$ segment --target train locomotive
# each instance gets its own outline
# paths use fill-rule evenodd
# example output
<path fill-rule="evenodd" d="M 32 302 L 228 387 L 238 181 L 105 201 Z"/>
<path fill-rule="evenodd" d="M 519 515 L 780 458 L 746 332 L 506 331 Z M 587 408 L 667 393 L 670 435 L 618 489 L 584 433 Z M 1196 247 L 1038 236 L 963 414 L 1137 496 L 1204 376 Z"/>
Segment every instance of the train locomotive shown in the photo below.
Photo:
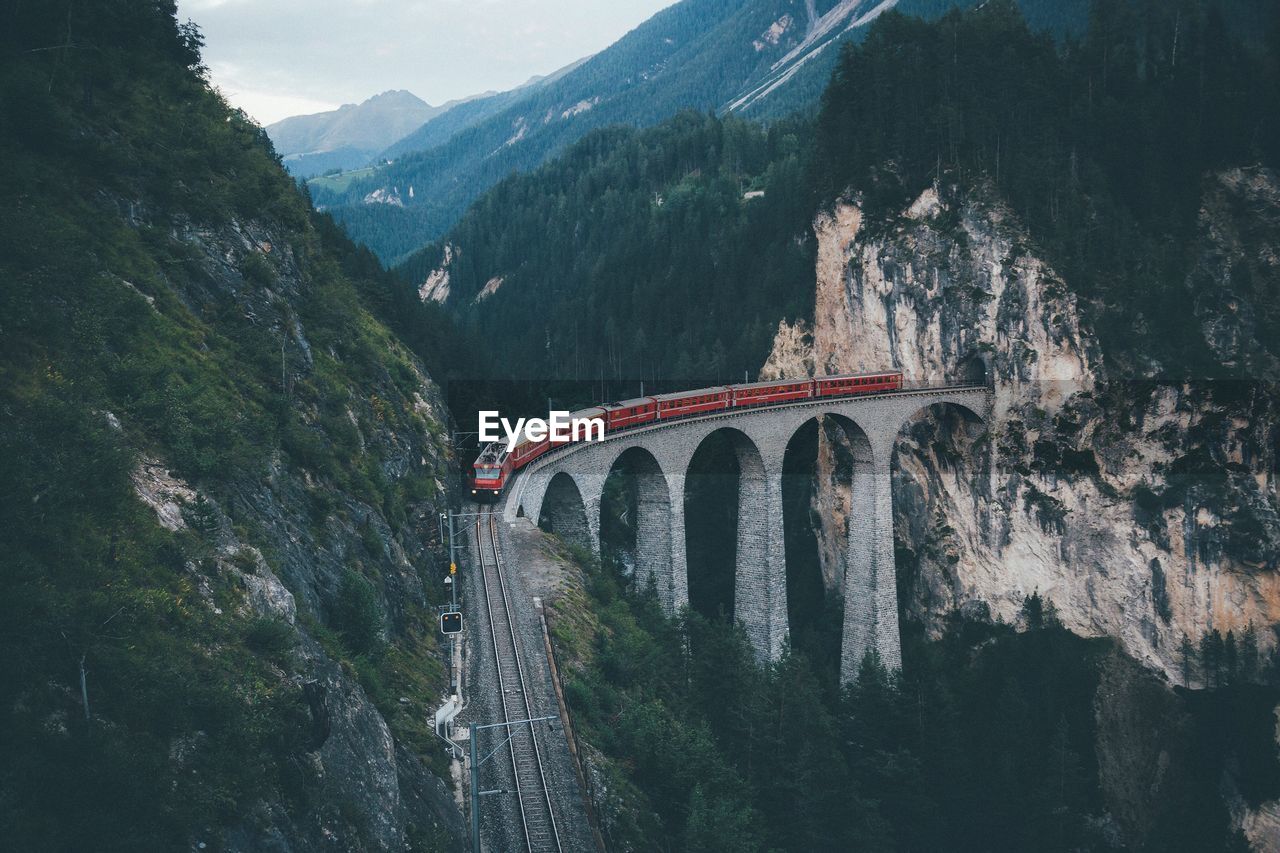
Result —
<path fill-rule="evenodd" d="M 636 428 L 663 421 L 712 415 L 722 411 L 780 405 L 812 399 L 837 398 L 896 391 L 902 388 L 902 372 L 883 372 L 851 375 L 827 376 L 810 379 L 768 381 L 715 387 L 638 398 L 585 409 L 572 413 L 570 419 L 603 418 L 606 434 Z M 513 474 L 541 456 L 569 442 L 547 439 L 538 441 L 522 440 L 508 453 L 501 442 L 486 445 L 474 463 L 471 481 L 471 495 L 478 501 L 496 501 Z"/>

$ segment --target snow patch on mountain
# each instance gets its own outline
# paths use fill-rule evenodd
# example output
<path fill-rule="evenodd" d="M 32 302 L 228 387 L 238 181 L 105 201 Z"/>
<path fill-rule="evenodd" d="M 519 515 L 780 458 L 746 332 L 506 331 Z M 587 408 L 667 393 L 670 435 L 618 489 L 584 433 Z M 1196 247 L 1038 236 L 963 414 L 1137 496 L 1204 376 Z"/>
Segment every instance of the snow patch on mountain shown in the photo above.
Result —
<path fill-rule="evenodd" d="M 443 256 L 439 267 L 431 271 L 418 289 L 418 294 L 421 301 L 425 302 L 429 300 L 443 304 L 448 298 L 450 294 L 450 268 L 455 255 L 455 249 L 452 244 L 446 243 L 443 250 Z"/>
<path fill-rule="evenodd" d="M 867 26 L 884 13 L 897 5 L 898 0 L 841 0 L 824 15 L 818 16 L 813 3 L 807 3 L 808 25 L 804 38 L 793 48 L 771 65 L 769 72 L 761 81 L 724 107 L 730 112 L 744 109 L 766 97 L 792 78 L 800 68 L 820 54 L 833 43 L 840 41 L 849 32 Z M 779 19 L 753 44 L 758 52 L 764 49 L 763 41 L 783 19 Z M 780 39 L 783 33 L 779 32 L 776 39 Z M 777 40 L 768 43 L 776 44 Z"/>
<path fill-rule="evenodd" d="M 581 100 L 561 112 L 561 119 L 567 119 L 571 117 L 588 111 L 598 104 L 601 99 L 597 96 L 587 99 Z"/>
<path fill-rule="evenodd" d="M 478 292 L 473 301 L 473 305 L 477 304 L 491 296 L 500 288 L 504 281 L 504 276 L 494 276 L 488 280 L 482 289 Z"/>
<path fill-rule="evenodd" d="M 523 139 L 528 131 L 528 122 L 524 116 L 520 116 L 513 124 L 515 131 L 503 144 L 499 149 L 491 153 L 496 153 L 504 147 L 508 147 Z"/>
<path fill-rule="evenodd" d="M 784 34 L 794 25 L 794 18 L 789 14 L 785 14 L 759 35 L 752 43 L 755 52 L 760 52 L 768 46 L 776 46 Z"/>
<path fill-rule="evenodd" d="M 398 187 L 382 187 L 374 190 L 366 195 L 363 199 L 364 205 L 384 204 L 401 207 L 405 206 L 399 192 Z"/>

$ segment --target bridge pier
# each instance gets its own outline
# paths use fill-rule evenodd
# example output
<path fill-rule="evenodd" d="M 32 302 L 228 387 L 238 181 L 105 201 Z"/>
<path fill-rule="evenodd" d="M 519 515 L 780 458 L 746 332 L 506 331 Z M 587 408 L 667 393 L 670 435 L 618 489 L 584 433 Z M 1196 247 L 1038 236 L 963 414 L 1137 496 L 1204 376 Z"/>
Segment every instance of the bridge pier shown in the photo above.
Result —
<path fill-rule="evenodd" d="M 738 504 L 737 546 L 734 595 L 735 620 L 742 624 L 760 660 L 772 661 L 780 657 L 788 635 L 786 587 L 785 550 L 781 521 L 783 510 L 781 473 L 766 472 L 763 466 L 754 471 L 744 465 L 740 474 Z"/>
<path fill-rule="evenodd" d="M 893 535 L 890 460 L 893 444 L 891 439 L 880 447 L 855 449 L 855 464 L 852 488 L 847 549 L 841 659 L 841 681 L 848 682 L 855 680 L 862 661 L 868 650 L 875 647 L 884 666 L 891 670 L 901 668 L 901 645 L 899 632 Z"/>
<path fill-rule="evenodd" d="M 636 477 L 637 507 L 635 555 L 636 563 L 636 581 L 642 589 L 653 583 L 659 600 L 666 611 L 672 612 L 674 597 L 674 578 L 672 568 L 672 512 L 675 502 L 671 497 L 666 478 L 657 469 L 638 473 Z"/>
<path fill-rule="evenodd" d="M 580 540 L 575 544 L 582 544 L 589 548 L 592 554 L 597 557 L 601 555 L 600 532 L 600 509 L 606 476 L 593 473 L 578 476 L 579 486 L 582 491 L 582 496 L 586 522 L 585 541 Z"/>
<path fill-rule="evenodd" d="M 688 577 L 686 544 L 684 503 L 685 475 L 681 474 L 675 475 L 669 474 L 665 476 L 670 503 L 669 521 L 670 527 L 669 543 L 670 549 L 670 602 L 662 602 L 669 607 L 669 612 L 676 613 L 688 606 Z"/>

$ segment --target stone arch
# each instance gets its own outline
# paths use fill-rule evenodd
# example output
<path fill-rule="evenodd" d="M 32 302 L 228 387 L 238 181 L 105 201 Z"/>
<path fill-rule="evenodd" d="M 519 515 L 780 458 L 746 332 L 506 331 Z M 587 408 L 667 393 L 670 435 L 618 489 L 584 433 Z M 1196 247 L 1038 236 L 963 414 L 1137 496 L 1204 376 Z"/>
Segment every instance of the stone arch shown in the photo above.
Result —
<path fill-rule="evenodd" d="M 895 544 L 895 584 L 901 610 L 908 619 L 951 609 L 954 585 L 946 580 L 950 565 L 966 548 L 967 533 L 952 524 L 939 524 L 939 511 L 945 519 L 957 517 L 947 508 L 957 495 L 949 484 L 971 483 L 978 493 L 989 491 L 991 470 L 988 457 L 976 446 L 987 430 L 986 414 L 961 399 L 918 400 L 904 415 L 884 449 L 891 469 L 890 515 L 886 527 Z M 932 561 L 936 567 L 946 567 L 939 580 L 927 584 L 921 567 Z M 981 526 L 985 524 L 984 516 L 970 506 L 955 509 Z"/>
<path fill-rule="evenodd" d="M 775 522 L 781 518 L 781 470 L 768 470 L 758 445 L 747 434 L 734 427 L 720 427 L 701 437 L 686 469 L 685 509 L 686 519 L 691 511 L 688 482 L 700 453 L 712 440 L 725 442 L 736 467 L 737 483 L 733 575 L 733 618 L 742 624 L 753 646 L 762 657 L 776 658 L 786 637 L 785 580 L 780 571 L 783 564 L 781 526 Z M 691 568 L 689 580 L 691 604 L 695 586 L 694 573 L 698 571 L 693 552 L 688 550 Z"/>
<path fill-rule="evenodd" d="M 604 487 L 604 497 L 600 503 L 602 538 L 606 531 L 606 513 L 610 510 L 612 501 L 622 499 L 628 513 L 634 512 L 634 518 L 628 518 L 630 530 L 635 536 L 632 544 L 635 563 L 636 583 L 642 588 L 652 583 L 664 608 L 671 612 L 677 605 L 677 587 L 672 556 L 672 539 L 673 517 L 671 495 L 666 476 L 654 455 L 645 447 L 634 445 L 619 452 L 609 467 Z M 619 488 L 617 479 L 620 475 L 626 478 Z"/>
<path fill-rule="evenodd" d="M 567 472 L 561 471 L 553 475 L 547 485 L 541 504 L 537 525 L 547 532 L 554 533 L 572 544 L 591 550 L 595 548 L 595 534 L 591 525 L 581 491 L 575 479 Z"/>
<path fill-rule="evenodd" d="M 919 421 L 923 415 L 931 414 L 939 414 L 951 412 L 959 414 L 970 424 L 981 424 L 985 428 L 987 421 L 987 413 L 977 411 L 966 401 L 944 398 L 918 401 L 916 405 L 905 412 L 905 416 L 899 425 L 897 432 L 901 433 L 902 429 L 908 427 L 913 423 Z"/>
<path fill-rule="evenodd" d="M 795 426 L 787 440 L 783 454 L 783 524 L 788 624 L 794 643 L 815 644 L 816 660 L 838 659 L 845 627 L 840 605 L 848 597 L 866 596 L 867 579 L 864 572 L 848 572 L 850 564 L 866 569 L 870 564 L 867 554 L 875 535 L 864 526 L 865 519 L 874 517 L 873 490 L 874 463 L 871 440 L 865 429 L 846 414 L 826 412 L 814 415 Z"/>
<path fill-rule="evenodd" d="M 911 445 L 926 451 L 932 462 L 941 470 L 947 470 L 958 464 L 976 466 L 979 462 L 972 453 L 975 443 L 987 432 L 986 414 L 964 402 L 956 400 L 942 399 L 922 402 L 906 412 L 883 452 L 889 460 L 895 481 L 894 501 L 896 505 L 903 492 L 904 480 L 911 470 L 899 456 L 905 441 Z M 916 517 L 916 524 L 923 524 L 925 519 Z"/>

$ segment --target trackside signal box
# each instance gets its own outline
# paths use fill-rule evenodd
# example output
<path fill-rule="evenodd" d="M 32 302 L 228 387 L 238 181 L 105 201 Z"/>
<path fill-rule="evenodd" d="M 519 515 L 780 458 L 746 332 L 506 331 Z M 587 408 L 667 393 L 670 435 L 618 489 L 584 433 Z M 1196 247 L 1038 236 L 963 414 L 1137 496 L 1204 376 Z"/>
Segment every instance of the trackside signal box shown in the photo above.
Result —
<path fill-rule="evenodd" d="M 440 629 L 442 633 L 446 635 L 457 634 L 462 631 L 462 616 L 461 612 L 453 611 L 441 613 L 440 618 Z"/>

